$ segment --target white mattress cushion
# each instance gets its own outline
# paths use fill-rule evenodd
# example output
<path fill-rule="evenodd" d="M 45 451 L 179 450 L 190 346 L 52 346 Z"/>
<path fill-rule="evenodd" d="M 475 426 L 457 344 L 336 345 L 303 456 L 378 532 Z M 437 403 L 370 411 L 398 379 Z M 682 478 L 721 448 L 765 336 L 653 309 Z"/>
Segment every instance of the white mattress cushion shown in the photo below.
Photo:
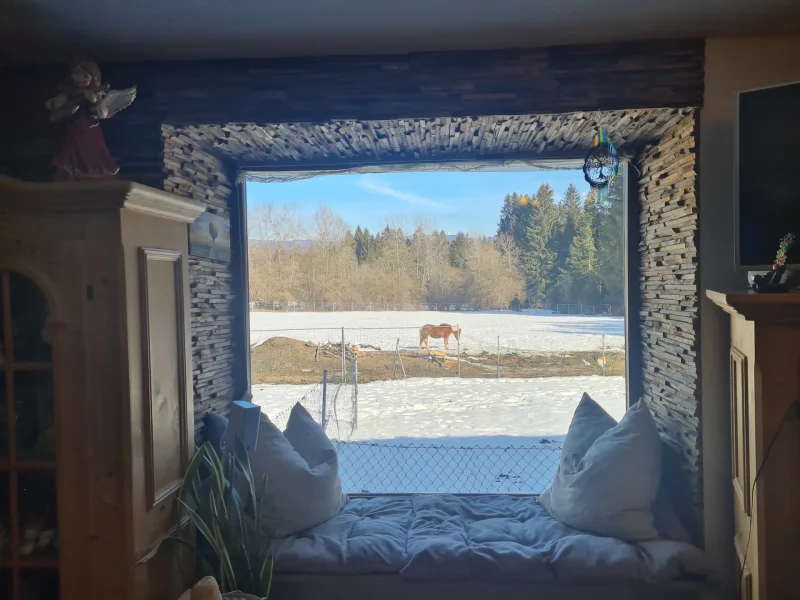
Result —
<path fill-rule="evenodd" d="M 631 406 L 619 424 L 585 393 L 575 412 L 566 437 L 558 470 L 551 487 L 541 495 L 540 502 L 552 517 L 570 526 L 599 535 L 613 537 L 634 542 L 659 538 L 652 510 L 658 492 L 661 472 L 661 441 L 656 425 L 646 404 L 642 400 Z"/>
<path fill-rule="evenodd" d="M 712 572 L 702 551 L 685 543 L 661 539 L 633 544 L 610 537 L 596 536 L 570 527 L 553 519 L 533 497 L 495 496 L 456 496 L 431 494 L 399 497 L 352 498 L 337 517 L 310 530 L 272 542 L 276 573 L 291 574 L 359 575 L 398 574 L 405 580 L 426 581 L 500 581 L 506 584 L 516 581 L 572 583 L 582 581 L 594 581 L 600 584 L 623 580 L 662 583 L 682 578 L 704 579 Z M 645 594 L 624 597 L 651 598 Z M 529 596 L 538 597 L 534 590 Z"/>
<path fill-rule="evenodd" d="M 256 481 L 260 482 L 264 473 L 269 477 L 263 514 L 258 527 L 262 534 L 271 537 L 282 537 L 306 530 L 338 515 L 347 501 L 347 496 L 343 493 L 336 450 L 322 429 L 301 405 L 297 404 L 292 411 L 285 435 L 262 413 L 256 450 L 250 453 L 251 468 Z"/>

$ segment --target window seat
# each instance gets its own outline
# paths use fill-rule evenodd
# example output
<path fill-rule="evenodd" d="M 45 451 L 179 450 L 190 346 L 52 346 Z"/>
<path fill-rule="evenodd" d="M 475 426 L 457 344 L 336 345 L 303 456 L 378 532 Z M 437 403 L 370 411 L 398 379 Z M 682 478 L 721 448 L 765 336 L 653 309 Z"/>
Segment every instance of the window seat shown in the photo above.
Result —
<path fill-rule="evenodd" d="M 541 585 L 550 588 L 581 586 L 595 598 L 606 588 L 611 599 L 628 598 L 627 592 L 638 588 L 650 595 L 633 597 L 658 598 L 657 589 L 669 590 L 665 598 L 707 588 L 710 572 L 703 552 L 688 543 L 660 540 L 631 544 L 612 538 L 595 536 L 571 528 L 552 519 L 533 497 L 416 495 L 403 497 L 352 498 L 339 516 L 308 531 L 274 542 L 276 599 L 283 597 L 282 590 L 293 598 L 316 597 L 325 590 L 326 598 L 336 597 L 333 587 L 342 586 L 342 598 L 355 586 L 385 586 L 390 599 L 400 581 L 415 590 L 409 597 L 424 597 L 426 589 L 449 593 L 440 586 L 478 582 L 478 587 L 450 590 L 461 598 L 485 584 L 517 585 L 521 592 Z M 320 586 L 316 592 L 303 586 Z M 378 590 L 363 597 L 377 597 Z"/>

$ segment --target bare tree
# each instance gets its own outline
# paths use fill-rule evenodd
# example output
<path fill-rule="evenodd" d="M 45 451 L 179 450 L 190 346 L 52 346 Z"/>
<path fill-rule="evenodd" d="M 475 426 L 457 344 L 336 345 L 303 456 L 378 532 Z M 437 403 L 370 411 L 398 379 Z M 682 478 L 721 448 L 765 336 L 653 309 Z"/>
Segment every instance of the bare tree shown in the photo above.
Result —
<path fill-rule="evenodd" d="M 357 302 L 393 302 L 416 301 L 455 303 L 469 302 L 480 308 L 504 308 L 522 288 L 519 264 L 519 250 L 509 238 L 501 236 L 494 242 L 482 236 L 464 237 L 463 259 L 457 268 L 451 265 L 451 244 L 443 231 L 436 232 L 430 222 L 422 218 L 416 219 L 414 233 L 408 238 L 403 229 L 404 219 L 392 218 L 379 236 L 374 258 L 359 265 L 356 256 L 356 242 L 347 224 L 332 210 L 324 206 L 318 208 L 308 226 L 304 226 L 300 211 L 296 207 L 288 205 L 277 208 L 269 203 L 251 209 L 249 217 L 250 294 L 253 300 Z"/>
<path fill-rule="evenodd" d="M 495 241 L 495 245 L 505 259 L 506 268 L 509 273 L 513 273 L 520 268 L 521 260 L 521 251 L 510 234 L 504 233 L 496 237 Z"/>
<path fill-rule="evenodd" d="M 299 209 L 292 205 L 285 205 L 278 209 L 272 203 L 265 203 L 250 210 L 248 216 L 249 242 L 249 257 L 251 261 L 251 297 L 255 299 L 288 301 L 294 298 L 293 293 L 297 271 L 296 256 L 298 243 L 304 233 L 304 229 Z"/>

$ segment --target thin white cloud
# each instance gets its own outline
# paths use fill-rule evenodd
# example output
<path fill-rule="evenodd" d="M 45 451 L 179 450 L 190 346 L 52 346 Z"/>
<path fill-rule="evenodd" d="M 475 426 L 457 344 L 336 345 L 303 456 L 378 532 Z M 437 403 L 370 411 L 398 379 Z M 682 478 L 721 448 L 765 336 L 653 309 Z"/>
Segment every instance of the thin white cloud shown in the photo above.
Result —
<path fill-rule="evenodd" d="M 439 202 L 433 200 L 417 194 L 401 191 L 373 180 L 362 177 L 359 181 L 359 186 L 366 190 L 410 204 L 421 206 L 443 213 L 449 213 L 453 211 L 453 207 L 449 205 Z"/>

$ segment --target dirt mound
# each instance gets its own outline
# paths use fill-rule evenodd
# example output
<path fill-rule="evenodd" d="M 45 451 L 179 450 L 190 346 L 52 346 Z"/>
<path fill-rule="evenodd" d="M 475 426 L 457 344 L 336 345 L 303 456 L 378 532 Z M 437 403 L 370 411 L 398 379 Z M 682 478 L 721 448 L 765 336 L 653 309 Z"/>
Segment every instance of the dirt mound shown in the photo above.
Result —
<path fill-rule="evenodd" d="M 341 378 L 341 344 L 320 345 L 284 337 L 275 337 L 252 349 L 251 358 L 252 383 L 256 384 L 271 383 L 296 384 L 320 383 L 323 370 L 327 368 L 330 382 L 338 382 Z M 345 349 L 348 367 L 353 356 L 358 355 L 359 383 L 380 381 L 410 377 L 458 377 L 460 361 L 454 352 L 404 350 L 400 352 L 400 360 L 396 360 L 394 351 L 384 351 L 347 345 Z M 603 375 L 601 352 L 567 351 L 556 352 L 518 353 L 500 354 L 500 378 L 522 378 Z M 461 355 L 460 372 L 462 378 L 496 378 L 498 366 L 496 354 L 483 353 L 476 355 Z M 606 375 L 624 375 L 625 356 L 623 352 L 606 352 Z"/>

